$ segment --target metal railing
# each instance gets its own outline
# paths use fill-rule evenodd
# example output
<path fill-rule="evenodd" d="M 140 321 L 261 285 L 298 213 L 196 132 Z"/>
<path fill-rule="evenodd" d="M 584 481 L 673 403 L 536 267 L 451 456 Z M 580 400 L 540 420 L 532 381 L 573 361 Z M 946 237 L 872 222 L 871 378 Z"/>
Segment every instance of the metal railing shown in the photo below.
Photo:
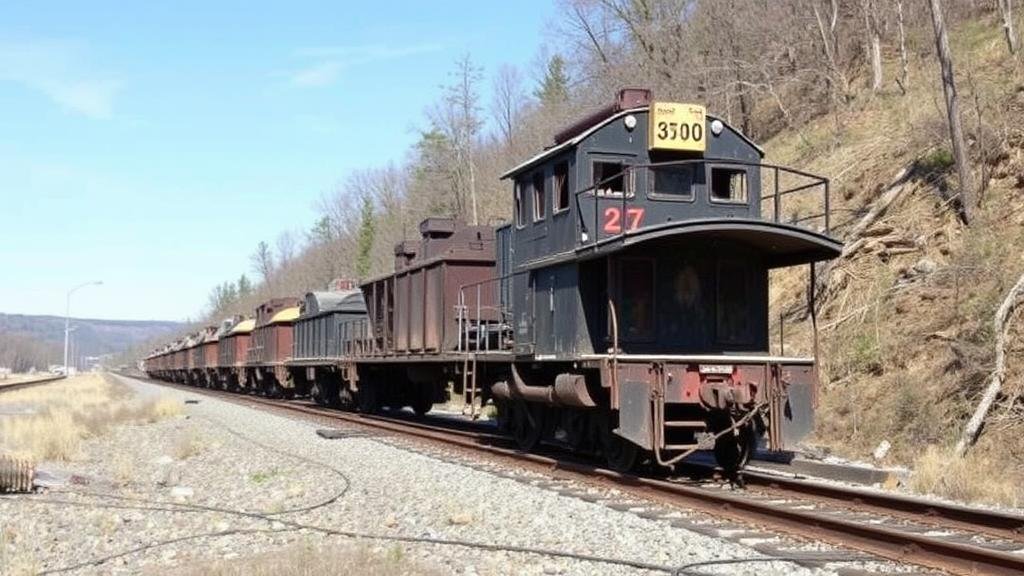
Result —
<path fill-rule="evenodd" d="M 484 293 L 483 287 L 498 282 L 510 281 L 515 274 L 500 275 L 460 286 L 458 300 L 455 306 L 458 334 L 456 351 L 460 353 L 488 352 L 508 350 L 504 340 L 507 332 L 511 330 L 509 326 L 509 311 L 502 305 L 501 286 L 497 295 L 498 305 L 483 304 Z M 473 297 L 472 303 L 467 298 L 467 288 Z M 497 342 L 491 345 L 492 336 L 497 337 Z M 491 317 L 484 318 L 485 313 Z"/>
<path fill-rule="evenodd" d="M 688 166 L 757 168 L 756 174 L 760 179 L 755 186 L 747 181 L 748 194 L 758 192 L 757 198 L 761 204 L 761 217 L 774 222 L 795 225 L 815 219 L 823 219 L 822 231 L 826 234 L 831 232 L 829 179 L 806 172 L 773 164 L 722 158 L 703 158 L 668 162 L 628 165 L 620 172 L 578 191 L 574 194 L 577 210 L 577 238 L 584 244 L 596 243 L 623 237 L 627 233 L 643 227 L 631 227 L 629 207 L 639 202 L 652 203 L 668 203 L 691 202 L 697 201 L 691 175 L 691 188 L 688 194 L 652 191 L 652 180 L 659 170 Z M 795 193 L 820 190 L 822 211 L 805 216 L 794 217 L 786 223 L 783 218 L 783 199 Z M 617 232 L 607 232 L 602 240 L 600 221 L 602 214 L 600 208 L 603 200 L 607 205 L 610 200 L 619 205 Z M 588 222 L 583 208 L 585 198 L 590 198 L 593 209 L 593 223 Z M 609 184 L 621 179 L 623 191 L 602 192 L 609 189 Z M 717 201 L 710 200 L 711 186 L 705 177 L 705 192 L 711 205 L 722 205 Z M 763 194 L 765 180 L 770 174 L 771 193 Z M 785 179 L 795 179 L 799 182 L 788 187 L 780 183 Z M 636 176 L 643 176 L 644 187 L 635 185 L 641 179 Z M 765 207 L 771 207 L 767 219 L 764 213 Z M 744 203 L 749 204 L 751 200 L 747 198 Z M 725 204 L 742 205 L 738 202 Z"/>

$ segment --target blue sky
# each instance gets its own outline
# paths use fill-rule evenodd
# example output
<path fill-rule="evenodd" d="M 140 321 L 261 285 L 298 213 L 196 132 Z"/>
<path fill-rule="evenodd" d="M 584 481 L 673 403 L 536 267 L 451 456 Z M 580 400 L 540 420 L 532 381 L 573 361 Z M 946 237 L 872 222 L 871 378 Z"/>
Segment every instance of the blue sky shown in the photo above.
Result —
<path fill-rule="evenodd" d="M 97 278 L 105 283 L 74 294 L 72 315 L 86 317 L 178 320 L 199 314 L 213 285 L 250 271 L 248 256 L 260 240 L 272 242 L 282 230 L 308 229 L 314 219 L 316 202 L 356 169 L 400 161 L 424 124 L 424 109 L 438 97 L 456 58 L 468 52 L 488 75 L 481 87 L 485 103 L 489 101 L 490 76 L 502 63 L 518 64 L 529 78 L 555 9 L 553 2 L 410 1 L 406 2 L 155 2 L 4 2 L 0 15 L 0 313 L 63 314 L 66 288 Z"/>

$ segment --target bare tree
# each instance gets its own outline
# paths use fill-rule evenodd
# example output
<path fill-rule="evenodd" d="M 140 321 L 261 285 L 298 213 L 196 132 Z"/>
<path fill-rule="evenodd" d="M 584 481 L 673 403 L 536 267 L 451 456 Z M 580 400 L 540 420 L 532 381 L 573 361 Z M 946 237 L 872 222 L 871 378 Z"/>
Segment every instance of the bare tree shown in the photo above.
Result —
<path fill-rule="evenodd" d="M 297 249 L 297 240 L 295 234 L 290 231 L 286 230 L 279 234 L 276 240 L 277 258 L 278 266 L 283 267 L 288 265 L 294 257 Z"/>
<path fill-rule="evenodd" d="M 899 43 L 900 61 L 900 73 L 896 80 L 901 92 L 906 95 L 908 87 L 908 70 L 909 66 L 906 43 L 906 38 L 904 21 L 903 0 L 895 0 Z"/>
<path fill-rule="evenodd" d="M 444 141 L 439 143 L 450 147 L 454 155 L 451 174 L 455 199 L 461 216 L 465 197 L 469 199 L 469 214 L 471 223 L 475 225 L 479 222 L 474 155 L 474 150 L 483 123 L 479 116 L 480 107 L 477 87 L 482 77 L 482 70 L 473 64 L 471 59 L 467 53 L 457 61 L 452 83 L 446 86 L 444 99 L 433 111 L 431 120 L 436 130 L 440 131 Z"/>
<path fill-rule="evenodd" d="M 958 99 L 954 75 L 952 58 L 942 9 L 941 0 L 929 0 L 936 45 L 936 50 L 940 63 L 942 84 L 945 97 L 948 123 L 952 150 L 959 178 L 960 200 L 960 208 L 959 213 L 962 221 L 969 226 L 973 207 L 973 192 L 967 160 L 958 106 Z"/>
<path fill-rule="evenodd" d="M 273 275 L 275 266 L 273 255 L 269 246 L 265 241 L 260 241 L 254 253 L 249 257 L 254 271 L 258 273 L 265 284 L 270 282 Z"/>
<path fill-rule="evenodd" d="M 1002 26 L 1003 28 L 1008 50 L 1010 54 L 1016 56 L 1018 49 L 1018 41 L 1015 29 L 1013 15 L 1013 0 L 998 0 L 998 4 L 1002 20 Z"/>
<path fill-rule="evenodd" d="M 867 59 L 871 66 L 872 74 L 871 88 L 874 93 L 881 89 L 883 81 L 883 72 L 881 48 L 881 28 L 874 0 L 861 0 L 861 9 L 863 13 L 865 28 L 865 47 Z"/>
<path fill-rule="evenodd" d="M 493 81 L 492 113 L 506 146 L 512 147 L 514 143 L 514 138 L 521 120 L 525 96 L 521 74 L 515 66 L 505 64 L 500 67 Z"/>

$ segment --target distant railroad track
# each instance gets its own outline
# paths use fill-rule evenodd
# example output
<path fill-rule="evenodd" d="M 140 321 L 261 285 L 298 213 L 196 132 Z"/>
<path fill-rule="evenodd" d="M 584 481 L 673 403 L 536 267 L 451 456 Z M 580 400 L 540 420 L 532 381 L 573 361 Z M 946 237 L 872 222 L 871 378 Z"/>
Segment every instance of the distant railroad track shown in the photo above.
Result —
<path fill-rule="evenodd" d="M 280 400 L 143 379 L 156 384 L 375 429 L 467 450 L 537 469 L 559 479 L 598 484 L 662 504 L 689 509 L 807 540 L 825 542 L 904 564 L 913 564 L 957 574 L 1024 574 L 1024 555 L 1010 551 L 1024 551 L 1024 516 L 872 490 L 751 472 L 743 473 L 749 490 L 738 491 L 698 484 L 681 478 L 651 477 L 620 473 L 552 452 L 527 454 L 517 449 L 511 439 L 503 435 L 400 418 L 344 412 L 301 401 Z"/>
<path fill-rule="evenodd" d="M 65 379 L 65 376 L 61 375 L 57 375 L 38 379 L 7 384 L 0 381 L 0 394 L 12 391 L 50 383 L 59 380 Z"/>

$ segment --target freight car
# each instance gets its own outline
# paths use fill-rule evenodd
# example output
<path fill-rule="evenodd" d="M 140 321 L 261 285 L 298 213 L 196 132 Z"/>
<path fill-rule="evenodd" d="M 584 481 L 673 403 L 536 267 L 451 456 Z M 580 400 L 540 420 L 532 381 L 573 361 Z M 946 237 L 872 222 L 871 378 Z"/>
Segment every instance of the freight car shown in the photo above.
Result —
<path fill-rule="evenodd" d="M 420 414 L 453 389 L 473 407 L 493 399 L 500 423 L 525 450 L 544 440 L 603 455 L 616 469 L 628 469 L 641 459 L 669 467 L 697 449 L 711 449 L 725 469 L 741 468 L 756 444 L 778 451 L 799 441 L 812 427 L 817 388 L 816 343 L 811 358 L 772 354 L 769 333 L 769 273 L 780 268 L 807 266 L 810 286 L 814 284 L 814 264 L 837 256 L 843 246 L 830 235 L 828 179 L 763 162 L 763 151 L 747 137 L 697 105 L 653 101 L 647 90 L 622 90 L 614 103 L 557 134 L 553 145 L 504 174 L 511 184 L 512 222 L 501 227 L 469 226 L 452 219 L 429 218 L 420 225 L 421 240 L 396 245 L 394 272 L 362 283 L 363 310 L 353 292 L 307 295 L 303 311 L 276 317 L 290 303 L 257 313 L 257 331 L 309 321 L 296 335 L 290 359 L 282 353 L 285 339 L 271 356 L 253 352 L 262 343 L 254 336 L 246 369 L 253 387 L 271 394 L 311 392 L 319 402 L 355 406 L 364 411 L 411 405 Z M 320 315 L 342 300 L 349 302 L 348 319 L 319 321 Z M 176 379 L 180 366 L 155 371 L 159 377 Z M 816 339 L 813 290 L 808 312 Z M 165 351 L 146 361 L 162 362 Z"/>
<path fill-rule="evenodd" d="M 260 305 L 256 310 L 255 325 L 247 351 L 246 374 L 246 387 L 274 397 L 292 397 L 295 392 L 294 387 L 288 378 L 288 373 L 285 362 L 292 354 L 294 324 L 299 315 L 299 300 L 295 298 L 275 298 Z"/>

